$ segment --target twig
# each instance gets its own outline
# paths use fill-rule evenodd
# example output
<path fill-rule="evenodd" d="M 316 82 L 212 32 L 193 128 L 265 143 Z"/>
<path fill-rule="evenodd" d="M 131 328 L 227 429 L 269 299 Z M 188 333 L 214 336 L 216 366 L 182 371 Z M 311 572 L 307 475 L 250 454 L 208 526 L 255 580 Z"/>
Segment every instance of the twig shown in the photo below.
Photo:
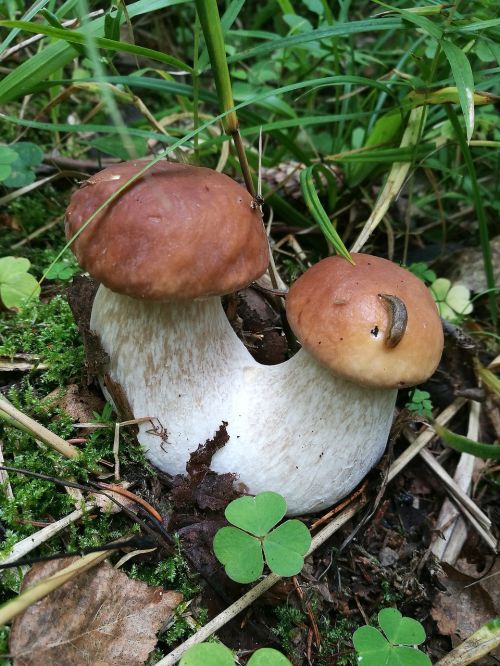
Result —
<path fill-rule="evenodd" d="M 466 495 L 463 492 L 453 479 L 442 467 L 428 451 L 422 451 L 421 456 L 446 486 L 453 497 L 458 498 L 458 506 L 464 515 L 492 550 L 493 552 L 497 552 L 497 544 L 496 540 L 484 523 L 489 520 L 471 499 Z"/>
<path fill-rule="evenodd" d="M 389 482 L 436 436 L 434 431 L 426 430 L 421 433 L 401 455 L 394 461 L 389 470 L 387 482 Z M 443 410 L 436 420 L 440 425 L 446 425 L 457 412 L 465 405 L 466 401 L 464 398 L 456 398 L 453 403 Z M 408 437 L 408 430 L 404 430 L 404 434 L 409 439 L 413 439 L 413 433 L 410 432 Z"/>
<path fill-rule="evenodd" d="M 447 497 L 443 503 L 439 516 L 436 527 L 441 533 L 440 538 L 436 538 L 432 546 L 432 552 L 439 560 L 454 564 L 459 554 L 467 535 L 467 529 L 464 521 L 460 516 L 460 511 Z M 454 480 L 466 497 L 470 491 L 471 481 L 476 459 L 472 454 L 462 453 L 454 475 Z M 478 402 L 471 401 L 467 437 L 474 440 L 478 440 L 479 432 L 479 424 L 480 406 Z M 456 501 L 461 502 L 463 498 L 455 497 Z"/>
<path fill-rule="evenodd" d="M 87 512 L 96 506 L 90 501 L 82 508 L 76 510 L 59 520 L 45 527 L 15 544 L 10 553 L 6 558 L 0 560 L 0 564 L 4 565 L 15 562 L 50 539 L 71 524 L 77 521 Z"/>
<path fill-rule="evenodd" d="M 0 419 L 3 413 L 20 426 L 24 430 L 29 432 L 34 437 L 57 451 L 64 456 L 71 459 L 78 457 L 79 453 L 78 449 L 67 442 L 63 439 L 23 413 L 12 405 L 6 398 L 0 395 Z"/>

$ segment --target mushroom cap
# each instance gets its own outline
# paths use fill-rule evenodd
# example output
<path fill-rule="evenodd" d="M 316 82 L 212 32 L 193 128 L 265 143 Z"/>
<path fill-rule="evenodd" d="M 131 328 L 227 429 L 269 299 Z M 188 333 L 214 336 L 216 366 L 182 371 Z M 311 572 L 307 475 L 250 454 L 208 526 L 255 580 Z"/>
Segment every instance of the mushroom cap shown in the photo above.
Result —
<path fill-rule="evenodd" d="M 422 281 L 408 271 L 384 259 L 363 254 L 351 254 L 355 265 L 338 256 L 326 258 L 306 271 L 292 286 L 287 297 L 287 317 L 293 331 L 305 349 L 319 361 L 330 368 L 332 373 L 365 386 L 384 388 L 398 388 L 416 385 L 424 381 L 433 373 L 439 362 L 443 347 L 443 332 L 437 308 L 428 290 Z M 405 304 L 407 311 L 407 327 L 397 346 L 389 347 L 392 327 L 391 306 L 387 296 L 395 296 Z"/>
<path fill-rule="evenodd" d="M 134 182 L 103 210 L 73 242 L 73 252 L 82 267 L 111 290 L 136 298 L 152 300 L 184 300 L 224 294 L 246 286 L 265 272 L 269 261 L 268 244 L 259 209 L 252 206 L 252 197 L 247 191 L 229 177 L 207 168 L 162 161 L 157 163 Z M 72 196 L 66 214 L 65 226 L 66 236 L 69 240 L 93 213 L 120 187 L 147 165 L 146 161 L 129 161 L 109 167 L 89 179 Z"/>

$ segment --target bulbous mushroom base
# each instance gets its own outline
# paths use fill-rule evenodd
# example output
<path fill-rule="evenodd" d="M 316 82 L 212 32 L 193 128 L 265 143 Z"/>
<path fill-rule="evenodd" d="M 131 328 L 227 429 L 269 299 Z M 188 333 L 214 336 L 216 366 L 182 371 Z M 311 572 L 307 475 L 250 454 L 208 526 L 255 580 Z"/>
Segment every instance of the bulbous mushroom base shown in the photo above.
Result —
<path fill-rule="evenodd" d="M 103 348 L 110 356 L 109 375 L 121 386 L 127 397 L 135 418 L 147 416 L 158 419 L 164 429 L 164 438 L 147 424 L 140 425 L 139 439 L 152 463 L 170 474 L 183 474 L 191 452 L 213 436 L 222 423 L 226 422 L 230 441 L 213 456 L 211 469 L 219 473 L 234 472 L 251 494 L 271 490 L 282 494 L 287 501 L 289 515 L 319 511 L 330 506 L 350 493 L 380 458 L 385 448 L 392 421 L 396 389 L 377 390 L 363 387 L 335 377 L 303 350 L 284 363 L 274 366 L 262 366 L 254 360 L 234 333 L 217 298 L 181 303 L 165 303 L 138 301 L 100 287 L 94 303 L 90 327 L 100 336 Z"/>

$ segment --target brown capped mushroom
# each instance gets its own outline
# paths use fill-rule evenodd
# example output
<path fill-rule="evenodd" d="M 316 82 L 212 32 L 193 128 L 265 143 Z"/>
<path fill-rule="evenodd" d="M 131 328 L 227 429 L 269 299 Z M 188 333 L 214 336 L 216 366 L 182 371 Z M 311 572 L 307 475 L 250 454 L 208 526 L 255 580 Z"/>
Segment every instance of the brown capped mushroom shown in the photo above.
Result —
<path fill-rule="evenodd" d="M 251 494 L 269 490 L 285 495 L 290 515 L 321 510 L 349 493 L 382 456 L 390 429 L 397 386 L 423 380 L 437 366 L 443 339 L 436 307 L 419 279 L 387 261 L 356 254 L 354 268 L 341 258 L 326 259 L 305 273 L 292 287 L 286 304 L 291 324 L 303 347 L 292 359 L 273 367 L 257 364 L 234 333 L 216 296 L 246 285 L 266 270 L 268 257 L 267 242 L 259 214 L 245 190 L 226 177 L 206 169 L 162 162 L 132 185 L 91 223 L 75 242 L 75 252 L 82 266 L 103 282 L 94 304 L 91 322 L 110 358 L 110 378 L 124 390 L 135 417 L 157 417 L 164 428 L 163 438 L 147 424 L 140 425 L 139 439 L 152 463 L 171 474 L 184 473 L 190 453 L 214 435 L 222 422 L 227 422 L 228 442 L 212 457 L 211 470 L 236 473 Z M 67 234 L 70 238 L 121 184 L 144 165 L 139 161 L 108 168 L 74 194 L 68 210 Z M 418 356 L 415 344 L 431 354 L 427 361 Z"/>

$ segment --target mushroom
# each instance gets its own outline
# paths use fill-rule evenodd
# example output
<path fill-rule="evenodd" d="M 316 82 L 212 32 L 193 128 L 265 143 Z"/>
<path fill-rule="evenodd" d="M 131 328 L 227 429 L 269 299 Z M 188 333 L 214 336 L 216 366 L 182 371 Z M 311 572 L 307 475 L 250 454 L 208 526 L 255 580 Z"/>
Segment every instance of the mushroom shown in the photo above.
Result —
<path fill-rule="evenodd" d="M 391 426 L 397 388 L 422 382 L 435 370 L 442 351 L 443 335 L 436 307 L 424 284 L 409 272 L 381 258 L 353 254 L 354 266 L 338 256 L 326 259 L 309 269 L 289 290 L 286 315 L 303 348 L 292 359 L 272 367 L 257 364 L 231 328 L 217 296 L 242 287 L 263 273 L 268 261 L 267 244 L 259 213 L 248 194 L 228 177 L 198 167 L 160 162 L 104 209 L 73 243 L 79 263 L 102 282 L 93 306 L 91 323 L 110 359 L 109 373 L 113 386 L 120 386 L 135 417 L 150 416 L 158 418 L 165 430 L 161 434 L 142 423 L 138 436 L 151 462 L 170 474 L 184 473 L 189 455 L 226 423 L 229 440 L 212 458 L 211 469 L 219 473 L 233 472 L 252 495 L 270 489 L 285 496 L 289 515 L 318 511 L 329 506 L 350 492 L 382 456 Z M 107 168 L 74 194 L 67 212 L 67 234 L 70 238 L 99 206 L 143 165 L 138 161 Z"/>

